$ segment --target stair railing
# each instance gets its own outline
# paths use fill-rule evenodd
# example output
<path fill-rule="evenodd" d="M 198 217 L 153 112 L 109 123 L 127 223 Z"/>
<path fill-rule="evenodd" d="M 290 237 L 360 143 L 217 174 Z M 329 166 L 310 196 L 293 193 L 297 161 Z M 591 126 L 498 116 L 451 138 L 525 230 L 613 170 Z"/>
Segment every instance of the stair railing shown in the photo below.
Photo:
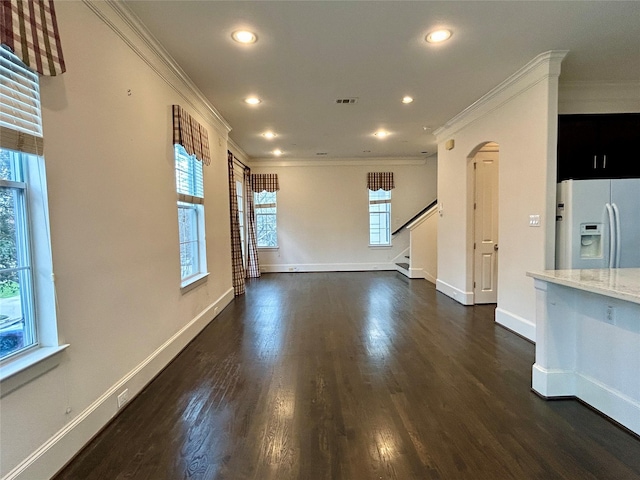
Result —
<path fill-rule="evenodd" d="M 412 217 L 401 226 L 394 231 L 393 231 L 391 235 L 395 235 L 410 224 L 415 220 L 432 208 L 436 205 L 437 205 L 437 198 L 427 206 Z"/>

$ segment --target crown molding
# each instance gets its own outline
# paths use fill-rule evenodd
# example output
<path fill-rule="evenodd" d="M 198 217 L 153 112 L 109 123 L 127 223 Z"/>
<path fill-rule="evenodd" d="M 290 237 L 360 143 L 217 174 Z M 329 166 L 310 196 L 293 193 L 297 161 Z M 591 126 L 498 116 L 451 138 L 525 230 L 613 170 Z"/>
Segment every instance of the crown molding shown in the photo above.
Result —
<path fill-rule="evenodd" d="M 563 114 L 570 113 L 621 113 L 640 112 L 640 82 L 589 82 L 585 81 L 565 82 L 561 81 L 559 85 L 558 101 L 559 113 Z"/>
<path fill-rule="evenodd" d="M 546 79 L 559 77 L 561 63 L 567 54 L 569 50 L 552 50 L 540 54 L 512 75 L 502 82 L 464 110 L 455 116 L 433 132 L 437 139 L 438 143 L 470 124 L 493 111 L 514 98 Z"/>
<path fill-rule="evenodd" d="M 218 132 L 226 138 L 232 128 L 229 124 L 209 101 L 166 50 L 153 36 L 139 19 L 122 0 L 83 0 L 84 4 L 102 21 L 122 39 L 147 65 L 197 112 L 211 123 Z"/>
<path fill-rule="evenodd" d="M 235 156 L 244 163 L 247 164 L 251 161 L 248 155 L 230 136 L 227 140 L 228 150 L 232 151 Z"/>
<path fill-rule="evenodd" d="M 315 159 L 284 159 L 262 158 L 252 158 L 249 160 L 252 167 L 313 167 L 336 166 L 379 166 L 384 165 L 388 166 L 411 165 L 423 165 L 427 162 L 426 158 L 411 157 L 401 158 L 393 157 L 395 158 L 360 158 L 356 159 L 352 158 L 334 158 L 321 160 Z"/>

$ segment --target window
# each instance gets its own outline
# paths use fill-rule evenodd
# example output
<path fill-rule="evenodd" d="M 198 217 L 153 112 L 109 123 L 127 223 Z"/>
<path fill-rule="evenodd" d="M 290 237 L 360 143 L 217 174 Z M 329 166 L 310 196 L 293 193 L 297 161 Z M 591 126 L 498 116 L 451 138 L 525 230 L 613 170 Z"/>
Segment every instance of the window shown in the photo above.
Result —
<path fill-rule="evenodd" d="M 38 75 L 30 70 L 7 49 L 0 47 L 0 94 L 2 108 L 0 112 L 0 359 L 3 367 L 2 380 L 15 373 L 66 348 L 58 345 L 54 291 L 50 241 L 44 160 L 41 155 L 43 147 L 41 113 Z"/>
<path fill-rule="evenodd" d="M 0 357 L 5 358 L 37 344 L 36 326 L 34 315 L 32 271 L 27 210 L 27 190 L 23 170 L 26 155 L 10 150 L 0 149 Z"/>
<path fill-rule="evenodd" d="M 254 193 L 254 204 L 256 216 L 257 246 L 260 248 L 275 248 L 278 246 L 277 237 L 277 202 L 276 198 L 277 192 L 262 191 Z"/>
<path fill-rule="evenodd" d="M 369 240 L 369 244 L 373 246 L 383 245 L 387 246 L 391 244 L 390 235 L 391 192 L 380 189 L 376 191 L 368 190 L 369 194 L 369 221 L 370 227 Z"/>
<path fill-rule="evenodd" d="M 178 196 L 178 210 L 181 278 L 183 287 L 197 280 L 206 274 L 206 252 L 204 222 L 204 215 L 203 164 L 193 155 L 189 155 L 182 145 L 174 144 L 175 156 L 176 185 Z"/>
<path fill-rule="evenodd" d="M 245 246 L 245 219 L 243 198 L 244 196 L 244 190 L 243 183 L 236 180 L 236 193 L 238 212 L 240 232 L 241 248 L 243 261 L 243 265 L 246 265 Z"/>

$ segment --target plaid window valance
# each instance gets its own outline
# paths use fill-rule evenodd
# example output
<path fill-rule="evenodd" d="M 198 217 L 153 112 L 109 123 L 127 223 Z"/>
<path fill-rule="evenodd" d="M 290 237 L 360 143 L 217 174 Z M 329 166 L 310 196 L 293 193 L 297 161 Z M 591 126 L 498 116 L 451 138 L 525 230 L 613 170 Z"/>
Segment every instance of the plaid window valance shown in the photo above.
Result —
<path fill-rule="evenodd" d="M 0 17 L 2 21 L 2 26 L 0 30 L 0 43 L 9 47 L 18 58 L 31 69 L 43 75 L 54 76 L 66 71 L 58 30 L 53 0 L 0 0 Z"/>
<path fill-rule="evenodd" d="M 251 174 L 251 185 L 252 191 L 258 193 L 263 191 L 274 192 L 279 190 L 278 174 Z"/>
<path fill-rule="evenodd" d="M 173 143 L 182 145 L 189 155 L 194 155 L 206 165 L 210 165 L 211 162 L 207 130 L 192 117 L 180 105 L 173 105 Z"/>
<path fill-rule="evenodd" d="M 381 189 L 387 191 L 394 189 L 394 176 L 393 172 L 369 172 L 367 175 L 367 188 L 370 190 L 376 191 Z"/>

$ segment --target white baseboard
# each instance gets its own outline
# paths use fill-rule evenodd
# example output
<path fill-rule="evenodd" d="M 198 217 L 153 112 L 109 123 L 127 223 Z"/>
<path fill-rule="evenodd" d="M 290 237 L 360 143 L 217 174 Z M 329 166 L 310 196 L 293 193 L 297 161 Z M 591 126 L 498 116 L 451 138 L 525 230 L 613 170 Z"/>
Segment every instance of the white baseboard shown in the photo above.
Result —
<path fill-rule="evenodd" d="M 577 373 L 576 375 L 576 396 L 583 401 L 612 419 L 640 436 L 640 402 L 629 397 L 616 390 L 612 389 L 606 385 L 593 378 Z"/>
<path fill-rule="evenodd" d="M 575 396 L 575 377 L 574 372 L 562 370 L 550 370 L 543 368 L 535 363 L 532 368 L 532 388 L 538 393 L 545 398 L 562 397 L 568 397 Z"/>
<path fill-rule="evenodd" d="M 51 478 L 58 471 L 118 413 L 117 397 L 126 387 L 129 391 L 130 402 L 164 368 L 181 352 L 183 348 L 209 324 L 234 298 L 234 289 L 230 289 L 205 309 L 126 375 L 105 392 L 89 406 L 1 479 L 4 480 L 23 480 Z"/>
<path fill-rule="evenodd" d="M 435 282 L 436 286 L 436 290 L 441 292 L 459 302 L 464 305 L 473 305 L 474 299 L 473 292 L 465 292 L 444 282 L 438 279 Z"/>
<path fill-rule="evenodd" d="M 264 273 L 284 273 L 307 272 L 336 272 L 359 271 L 373 271 L 377 270 L 384 271 L 391 271 L 396 270 L 395 264 L 391 263 L 337 263 L 335 264 L 273 264 L 269 265 L 261 264 L 259 269 Z"/>
<path fill-rule="evenodd" d="M 434 284 L 436 284 L 437 280 L 437 278 L 428 272 L 423 269 L 423 278 L 428 281 Z"/>
<path fill-rule="evenodd" d="M 409 278 L 414 279 L 424 279 L 424 273 L 423 269 L 419 268 L 410 268 L 409 271 Z"/>
<path fill-rule="evenodd" d="M 593 378 L 572 371 L 558 370 L 548 370 L 534 364 L 532 371 L 532 388 L 545 398 L 568 397 L 576 397 L 634 433 L 640 435 L 640 402 L 631 398 Z"/>
<path fill-rule="evenodd" d="M 495 322 L 535 343 L 536 335 L 536 328 L 535 324 L 529 321 L 524 318 L 507 311 L 499 307 L 495 310 Z"/>

